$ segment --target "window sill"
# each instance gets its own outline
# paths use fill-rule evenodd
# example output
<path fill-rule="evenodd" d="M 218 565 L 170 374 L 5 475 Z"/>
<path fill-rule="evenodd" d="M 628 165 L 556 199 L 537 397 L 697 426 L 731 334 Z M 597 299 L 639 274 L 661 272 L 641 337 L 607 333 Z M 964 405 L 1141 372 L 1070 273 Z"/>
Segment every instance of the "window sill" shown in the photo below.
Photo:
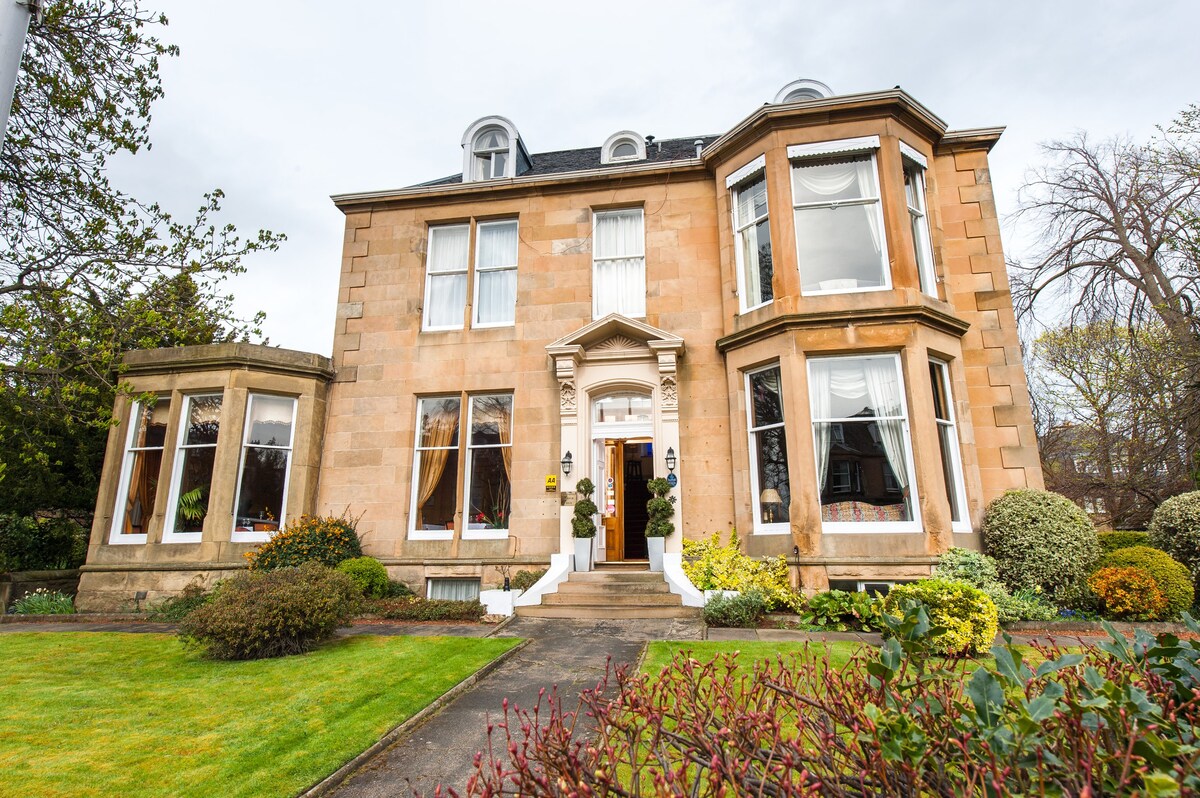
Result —
<path fill-rule="evenodd" d="M 271 534 L 265 531 L 256 531 L 234 530 L 231 535 L 231 542 L 236 543 L 261 543 L 270 540 Z"/>
<path fill-rule="evenodd" d="M 791 530 L 790 522 L 756 525 L 753 530 L 753 535 L 781 535 L 790 534 Z"/>
<path fill-rule="evenodd" d="M 773 304 L 773 298 L 757 305 L 741 308 L 738 315 L 744 315 L 769 306 Z"/>
<path fill-rule="evenodd" d="M 448 541 L 453 539 L 453 529 L 444 529 L 442 530 L 409 530 L 408 535 L 408 540 L 442 541 L 443 540 Z"/>
<path fill-rule="evenodd" d="M 834 289 L 807 291 L 802 289 L 801 295 L 805 297 L 871 293 L 892 290 L 892 286 L 888 285 L 883 286 L 869 287 L 861 287 L 841 289 Z"/>
<path fill-rule="evenodd" d="M 864 521 L 834 522 L 824 521 L 821 525 L 822 534 L 918 534 L 924 531 L 919 522 L 871 521 Z"/>
<path fill-rule="evenodd" d="M 443 327 L 428 327 L 422 326 L 420 333 L 431 333 L 454 332 L 460 332 L 464 330 L 464 326 L 460 325 L 459 326 Z"/>
<path fill-rule="evenodd" d="M 143 534 L 137 535 L 126 535 L 118 534 L 110 536 L 108 543 L 111 545 L 138 545 L 147 543 L 147 535 Z"/>
<path fill-rule="evenodd" d="M 509 529 L 473 529 L 469 528 L 463 530 L 462 537 L 463 540 L 503 540 L 509 537 Z"/>
<path fill-rule="evenodd" d="M 164 534 L 162 541 L 163 544 L 196 544 L 202 542 L 202 533 L 199 532 L 195 533 Z"/>
<path fill-rule="evenodd" d="M 515 327 L 515 319 L 514 321 L 491 323 L 482 323 L 476 322 L 472 324 L 472 329 L 489 329 L 510 328 Z"/>

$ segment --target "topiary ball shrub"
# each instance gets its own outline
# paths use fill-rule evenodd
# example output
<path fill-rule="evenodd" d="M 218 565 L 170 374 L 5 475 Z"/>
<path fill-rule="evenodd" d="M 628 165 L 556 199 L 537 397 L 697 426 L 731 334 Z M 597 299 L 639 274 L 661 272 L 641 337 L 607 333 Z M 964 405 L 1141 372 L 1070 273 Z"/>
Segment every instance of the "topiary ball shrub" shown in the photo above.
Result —
<path fill-rule="evenodd" d="M 768 598 L 761 590 L 751 589 L 738 595 L 718 595 L 709 600 L 702 611 L 706 625 L 713 627 L 740 628 L 756 628 L 768 610 Z"/>
<path fill-rule="evenodd" d="M 358 589 L 348 576 L 314 562 L 308 562 L 298 568 L 286 568 L 269 571 L 243 572 L 219 584 L 208 602 L 196 608 L 181 621 L 178 633 L 186 644 L 202 649 L 207 657 L 220 660 L 245 660 L 275 657 L 306 652 L 333 635 L 335 630 L 349 622 L 360 600 Z"/>
<path fill-rule="evenodd" d="M 951 548 L 939 557 L 939 561 L 933 572 L 933 577 L 962 582 L 978 589 L 985 593 L 996 606 L 1000 623 L 1004 624 L 1029 620 L 1050 620 L 1058 616 L 1058 609 L 1041 595 L 1040 589 L 1022 589 L 1012 595 L 999 578 L 995 559 L 981 552 L 962 548 Z"/>
<path fill-rule="evenodd" d="M 992 644 L 999 628 L 997 609 L 985 593 L 962 582 L 934 578 L 893 586 L 884 600 L 883 612 L 894 616 L 901 613 L 903 599 L 916 600 L 925 606 L 931 623 L 944 630 L 931 639 L 934 649 L 947 656 L 970 656 L 987 650 Z"/>
<path fill-rule="evenodd" d="M 1020 489 L 1010 491 L 992 501 L 985 510 L 983 529 L 984 548 L 995 560 L 1000 578 L 1011 591 L 1040 588 L 1045 595 L 1054 600 L 1065 590 L 1086 579 L 1099 555 L 1098 539 L 1094 525 L 1083 510 L 1064 496 L 1047 491 Z"/>
<path fill-rule="evenodd" d="M 336 570 L 348 576 L 366 598 L 383 598 L 388 596 L 390 588 L 388 574 L 385 566 L 376 559 L 368 556 L 364 556 L 345 560 L 337 564 Z"/>
<path fill-rule="evenodd" d="M 1192 607 L 1194 599 L 1194 591 L 1191 574 L 1186 567 L 1161 550 L 1145 546 L 1135 546 L 1115 550 L 1103 556 L 1098 563 L 1098 568 L 1138 568 L 1147 572 L 1155 582 L 1165 599 L 1166 605 L 1159 614 L 1146 616 L 1140 619 L 1147 620 L 1175 617 Z"/>
<path fill-rule="evenodd" d="M 1101 555 L 1123 548 L 1138 546 L 1150 546 L 1149 533 L 1144 531 L 1118 530 L 1119 531 L 1098 532 L 1098 540 L 1100 547 Z"/>
<path fill-rule="evenodd" d="M 361 544 L 355 529 L 356 519 L 344 517 L 319 517 L 306 515 L 288 525 L 270 539 L 245 555 L 252 571 L 267 570 L 299 566 L 308 562 L 315 562 L 332 568 L 345 560 L 363 556 Z"/>
<path fill-rule="evenodd" d="M 1137 567 L 1102 567 L 1088 579 L 1088 586 L 1100 600 L 1104 614 L 1108 617 L 1125 620 L 1151 620 L 1161 617 L 1167 610 L 1168 602 L 1155 580 L 1147 570 Z"/>
<path fill-rule="evenodd" d="M 1174 496 L 1164 501 L 1155 511 L 1148 528 L 1151 545 L 1166 552 L 1189 569 L 1194 577 L 1200 577 L 1200 490 Z"/>

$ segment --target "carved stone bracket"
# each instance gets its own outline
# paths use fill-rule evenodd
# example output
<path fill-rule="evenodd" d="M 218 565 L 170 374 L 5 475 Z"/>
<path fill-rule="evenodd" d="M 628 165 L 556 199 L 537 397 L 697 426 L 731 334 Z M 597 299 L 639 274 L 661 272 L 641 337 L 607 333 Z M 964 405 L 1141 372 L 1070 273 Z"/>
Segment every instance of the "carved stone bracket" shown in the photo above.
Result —
<path fill-rule="evenodd" d="M 673 409 L 678 407 L 678 395 L 676 377 L 664 374 L 661 378 L 661 387 L 662 405 L 664 409 Z"/>
<path fill-rule="evenodd" d="M 572 412 L 576 410 L 576 388 L 573 381 L 562 381 L 560 384 L 560 410 L 563 412 Z"/>

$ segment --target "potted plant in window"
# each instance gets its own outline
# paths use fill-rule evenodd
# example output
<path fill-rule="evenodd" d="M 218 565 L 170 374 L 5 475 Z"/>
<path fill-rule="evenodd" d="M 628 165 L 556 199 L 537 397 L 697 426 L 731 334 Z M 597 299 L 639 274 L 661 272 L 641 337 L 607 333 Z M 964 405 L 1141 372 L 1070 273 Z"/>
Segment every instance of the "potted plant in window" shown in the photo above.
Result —
<path fill-rule="evenodd" d="M 665 544 L 665 538 L 673 534 L 675 528 L 672 520 L 677 497 L 667 495 L 672 488 L 665 478 L 654 478 L 647 483 L 647 487 L 653 496 L 647 502 L 648 521 L 646 527 L 646 534 L 650 567 L 651 572 L 661 572 L 663 568 L 663 559 Z"/>
<path fill-rule="evenodd" d="M 594 517 L 598 509 L 594 502 L 590 498 L 596 487 L 587 477 L 577 481 L 576 490 L 580 497 L 576 501 L 572 523 L 572 534 L 574 541 L 575 571 L 590 571 L 592 567 L 592 545 L 596 532 Z"/>

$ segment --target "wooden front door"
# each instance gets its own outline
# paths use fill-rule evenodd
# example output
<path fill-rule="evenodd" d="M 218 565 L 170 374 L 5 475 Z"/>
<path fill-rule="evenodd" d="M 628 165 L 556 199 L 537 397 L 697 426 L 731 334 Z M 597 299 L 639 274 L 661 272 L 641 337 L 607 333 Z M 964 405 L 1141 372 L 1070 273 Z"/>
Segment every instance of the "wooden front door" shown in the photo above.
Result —
<path fill-rule="evenodd" d="M 599 503 L 605 530 L 605 543 L 606 561 L 615 562 L 624 560 L 624 475 L 623 471 L 624 451 L 624 441 L 608 439 L 604 443 L 604 484 L 597 486 L 601 501 Z"/>

